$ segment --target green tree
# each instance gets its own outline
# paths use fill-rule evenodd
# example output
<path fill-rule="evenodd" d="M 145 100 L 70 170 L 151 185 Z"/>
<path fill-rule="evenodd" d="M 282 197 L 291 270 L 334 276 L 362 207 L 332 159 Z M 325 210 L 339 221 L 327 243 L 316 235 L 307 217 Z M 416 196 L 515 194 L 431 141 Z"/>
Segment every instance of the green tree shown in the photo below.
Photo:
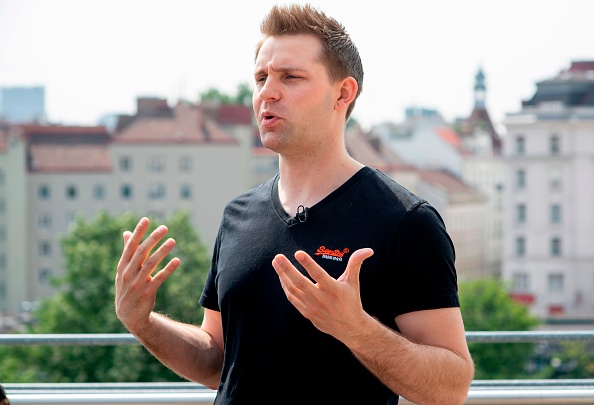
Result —
<path fill-rule="evenodd" d="M 235 104 L 250 105 L 251 103 L 253 89 L 246 83 L 240 83 L 238 87 L 235 95 L 224 93 L 219 90 L 215 88 L 210 88 L 199 95 L 201 102 L 212 101 L 217 102 L 223 104 Z"/>
<path fill-rule="evenodd" d="M 594 378 L 594 343 L 589 341 L 583 342 L 561 341 L 563 342 L 548 342 L 540 346 L 536 356 L 533 360 L 537 373 L 537 378 L 552 379 L 560 378 L 567 379 Z"/>
<path fill-rule="evenodd" d="M 72 230 L 61 240 L 66 274 L 53 282 L 60 291 L 51 298 L 42 300 L 35 314 L 36 323 L 30 327 L 29 333 L 120 333 L 126 331 L 115 315 L 114 302 L 115 287 L 114 282 L 116 267 L 123 248 L 122 232 L 135 228 L 138 218 L 130 213 L 115 217 L 102 213 L 89 222 L 79 218 Z M 21 375 L 35 375 L 37 382 L 62 382 L 177 381 L 181 379 L 163 366 L 140 346 L 51 347 L 47 346 L 35 346 L 19 352 L 18 362 L 10 355 L 0 358 L 0 382 L 18 381 Z M 209 256 L 190 222 L 187 212 L 178 211 L 165 221 L 169 229 L 168 235 L 176 239 L 177 246 L 164 263 L 174 256 L 180 257 L 182 265 L 161 287 L 157 295 L 156 310 L 182 322 L 199 323 L 202 319 L 202 312 L 197 303 L 209 266 Z M 11 374 L 7 375 L 1 370 L 10 365 Z M 150 232 L 159 224 L 152 220 Z"/>
<path fill-rule="evenodd" d="M 530 330 L 539 324 L 539 319 L 531 315 L 526 307 L 511 299 L 503 284 L 495 279 L 480 279 L 472 281 L 461 281 L 459 287 L 462 314 L 467 331 L 523 331 Z M 469 348 L 475 363 L 476 372 L 475 379 L 502 379 L 527 378 L 525 367 L 534 350 L 534 344 L 528 343 L 470 343 Z"/>

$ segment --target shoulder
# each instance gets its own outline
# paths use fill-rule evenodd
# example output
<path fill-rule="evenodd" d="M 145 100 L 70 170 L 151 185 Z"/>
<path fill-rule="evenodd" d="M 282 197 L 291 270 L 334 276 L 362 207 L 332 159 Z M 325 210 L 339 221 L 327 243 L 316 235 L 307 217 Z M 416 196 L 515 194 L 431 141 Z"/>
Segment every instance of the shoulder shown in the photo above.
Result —
<path fill-rule="evenodd" d="M 366 192 L 374 198 L 389 202 L 396 203 L 398 208 L 404 209 L 406 211 L 411 211 L 421 204 L 426 203 L 426 201 L 404 187 L 378 169 L 370 169 L 364 178 L 363 187 L 367 188 Z"/>
<path fill-rule="evenodd" d="M 224 215 L 231 215 L 239 213 L 270 201 L 272 190 L 277 178 L 277 175 L 266 182 L 255 187 L 248 191 L 237 196 L 227 203 L 224 210 Z"/>
<path fill-rule="evenodd" d="M 427 210 L 432 211 L 433 209 L 427 201 L 413 193 L 379 170 L 370 168 L 360 180 L 357 185 L 358 189 L 350 195 L 360 199 L 366 211 L 388 223 L 397 224 L 403 223 L 411 216 L 415 217 L 419 215 L 424 215 Z"/>
<path fill-rule="evenodd" d="M 407 189 L 377 169 L 370 169 L 362 182 L 361 194 L 371 202 L 372 211 L 387 223 L 398 224 L 395 228 L 396 234 L 402 236 L 403 232 L 406 236 L 416 235 L 424 236 L 429 232 L 435 231 L 439 234 L 446 233 L 444 221 L 437 210 L 427 201 Z"/>

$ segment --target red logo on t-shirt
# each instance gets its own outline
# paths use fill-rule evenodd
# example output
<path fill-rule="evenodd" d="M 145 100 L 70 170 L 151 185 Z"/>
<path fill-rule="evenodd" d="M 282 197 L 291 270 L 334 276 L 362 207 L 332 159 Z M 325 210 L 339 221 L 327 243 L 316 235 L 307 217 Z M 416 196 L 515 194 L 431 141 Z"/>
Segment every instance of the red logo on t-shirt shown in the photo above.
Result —
<path fill-rule="evenodd" d="M 320 246 L 317 250 L 315 254 L 317 256 L 322 256 L 322 258 L 338 261 L 342 261 L 343 256 L 348 253 L 349 253 L 350 250 L 348 248 L 344 248 L 342 251 L 337 249 L 334 250 L 326 248 L 325 246 Z"/>

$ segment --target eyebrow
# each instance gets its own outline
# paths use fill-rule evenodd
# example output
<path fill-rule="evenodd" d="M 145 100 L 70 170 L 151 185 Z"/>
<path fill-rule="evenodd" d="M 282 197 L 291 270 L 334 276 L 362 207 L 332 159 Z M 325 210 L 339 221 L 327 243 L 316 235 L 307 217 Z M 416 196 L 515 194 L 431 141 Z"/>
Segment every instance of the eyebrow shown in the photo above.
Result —
<path fill-rule="evenodd" d="M 290 66 L 281 66 L 280 68 L 276 69 L 274 67 L 270 67 L 271 70 L 275 72 L 281 73 L 294 72 L 307 72 L 307 69 L 288 65 Z M 264 68 L 256 68 L 258 69 L 254 72 L 254 76 L 258 76 L 262 74 L 266 73 Z"/>

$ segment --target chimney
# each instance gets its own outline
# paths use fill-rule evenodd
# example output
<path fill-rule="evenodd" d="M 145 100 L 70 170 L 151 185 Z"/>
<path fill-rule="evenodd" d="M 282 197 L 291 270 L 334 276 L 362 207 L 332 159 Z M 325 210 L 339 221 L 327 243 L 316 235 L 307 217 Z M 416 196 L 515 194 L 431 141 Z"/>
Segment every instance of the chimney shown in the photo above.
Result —
<path fill-rule="evenodd" d="M 137 115 L 151 115 L 152 112 L 158 111 L 169 110 L 166 99 L 164 99 L 153 97 L 137 97 Z"/>

